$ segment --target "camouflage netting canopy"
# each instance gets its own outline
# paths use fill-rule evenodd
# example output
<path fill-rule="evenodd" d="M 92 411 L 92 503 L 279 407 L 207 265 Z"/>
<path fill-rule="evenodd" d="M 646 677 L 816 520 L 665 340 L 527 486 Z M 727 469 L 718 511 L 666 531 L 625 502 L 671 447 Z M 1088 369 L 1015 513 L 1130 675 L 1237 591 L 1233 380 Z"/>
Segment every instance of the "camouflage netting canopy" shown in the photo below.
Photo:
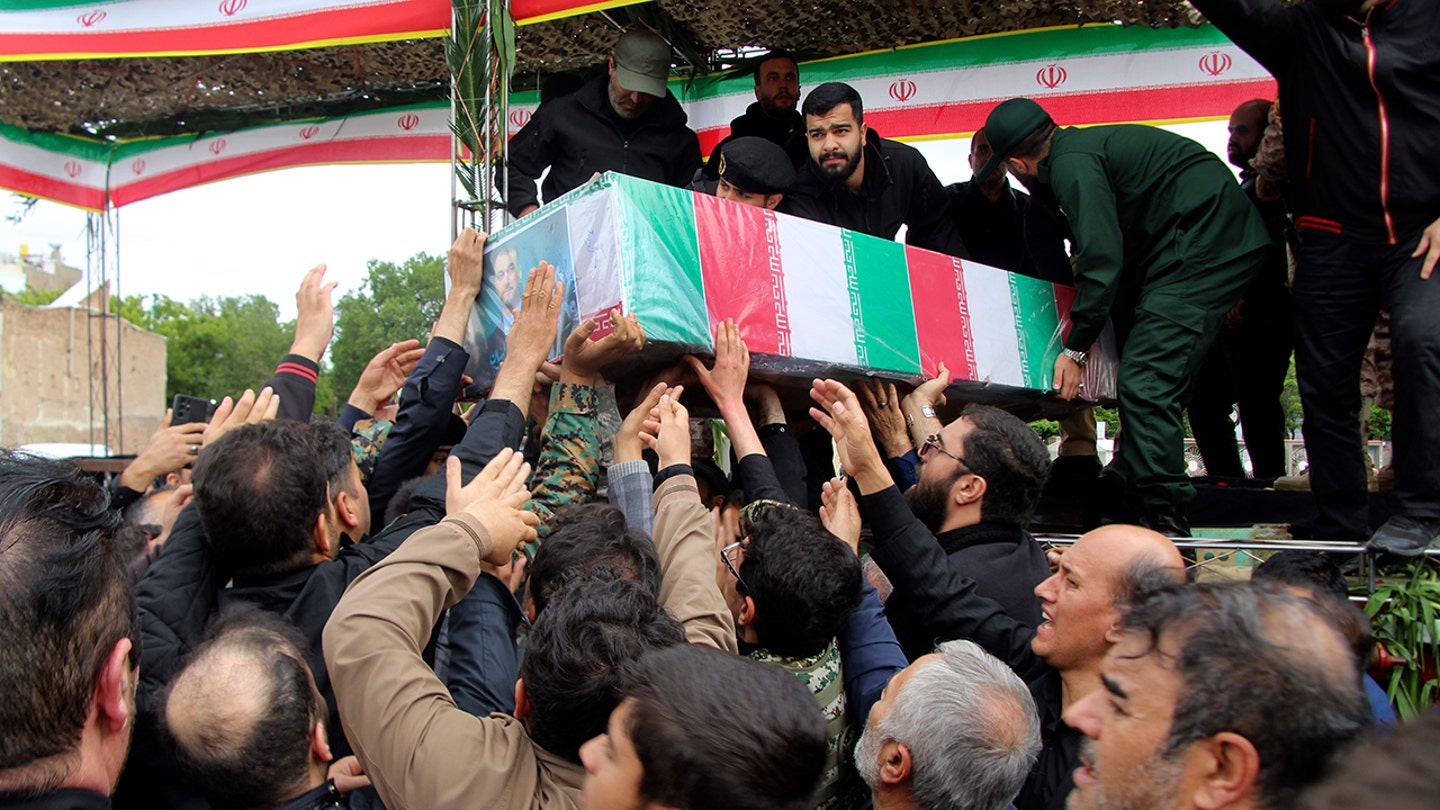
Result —
<path fill-rule="evenodd" d="M 441 39 L 366 44 L 269 53 L 194 57 L 102 59 L 0 63 L 0 121 L 34 131 L 129 137 L 236 129 L 270 121 L 341 115 L 376 108 L 448 97 L 448 76 Z M 708 73 L 731 65 L 738 50 L 757 48 L 786 48 L 806 57 L 840 55 L 928 41 L 1082 23 L 1120 23 L 1162 27 L 1197 24 L 1198 18 L 1185 0 L 915 0 L 884 4 L 871 0 L 658 0 L 648 3 L 519 27 L 516 87 L 534 87 L 541 74 L 600 66 L 622 27 L 636 21 L 656 28 L 676 45 L 681 73 Z"/>

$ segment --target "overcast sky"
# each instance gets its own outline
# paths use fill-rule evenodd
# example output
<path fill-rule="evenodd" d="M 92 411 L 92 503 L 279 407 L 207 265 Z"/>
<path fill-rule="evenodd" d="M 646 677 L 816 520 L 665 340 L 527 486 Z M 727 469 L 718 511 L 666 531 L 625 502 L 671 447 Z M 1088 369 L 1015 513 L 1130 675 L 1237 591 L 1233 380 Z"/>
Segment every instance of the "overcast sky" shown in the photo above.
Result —
<path fill-rule="evenodd" d="M 203 295 L 228 296 L 259 293 L 280 304 L 284 319 L 294 317 L 294 292 L 307 268 L 324 261 L 328 266 L 327 279 L 340 282 L 336 296 L 361 285 L 369 258 L 399 262 L 420 251 L 444 253 L 450 239 L 450 168 L 445 164 L 316 166 L 257 174 L 162 195 L 120 209 L 120 294 L 163 294 L 183 302 Z M 50 243 L 60 243 L 66 264 L 85 268 L 85 212 L 42 200 L 19 226 L 0 220 L 0 253 L 17 253 L 23 243 L 34 253 L 48 253 Z M 915 142 L 944 184 L 969 179 L 968 139 Z M 1226 124 L 1222 121 L 1168 127 L 1195 139 L 1225 158 Z M 13 196 L 0 209 L 7 216 L 14 209 Z"/>

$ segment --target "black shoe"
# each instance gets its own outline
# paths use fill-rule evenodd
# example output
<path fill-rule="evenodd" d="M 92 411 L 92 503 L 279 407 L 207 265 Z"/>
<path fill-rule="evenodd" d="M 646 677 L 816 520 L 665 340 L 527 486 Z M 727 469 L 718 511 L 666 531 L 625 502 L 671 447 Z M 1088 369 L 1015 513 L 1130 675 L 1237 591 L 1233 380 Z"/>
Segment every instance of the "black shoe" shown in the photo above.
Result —
<path fill-rule="evenodd" d="M 1140 519 L 1140 525 L 1158 532 L 1170 538 L 1187 538 L 1191 537 L 1190 529 L 1187 518 L 1174 506 L 1167 507 L 1147 507 Z"/>
<path fill-rule="evenodd" d="M 1420 556 L 1440 535 L 1440 519 L 1419 519 L 1401 515 L 1397 515 L 1392 517 L 1373 534 L 1367 543 L 1367 548 L 1407 557 Z"/>

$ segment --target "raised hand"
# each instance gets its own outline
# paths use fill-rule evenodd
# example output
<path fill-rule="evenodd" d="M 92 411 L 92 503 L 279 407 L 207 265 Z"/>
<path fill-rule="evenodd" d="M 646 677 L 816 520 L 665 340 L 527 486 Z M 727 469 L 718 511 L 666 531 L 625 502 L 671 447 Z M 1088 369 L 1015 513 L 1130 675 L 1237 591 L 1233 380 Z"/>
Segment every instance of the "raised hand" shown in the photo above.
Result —
<path fill-rule="evenodd" d="M 643 348 L 646 338 L 645 332 L 634 314 L 622 315 L 617 308 L 609 312 L 614 329 L 609 334 L 598 340 L 590 339 L 598 326 L 594 320 L 587 319 L 578 325 L 567 338 L 564 349 L 564 359 L 561 367 L 562 381 L 571 384 L 591 385 L 601 368 Z"/>
<path fill-rule="evenodd" d="M 951 380 L 950 372 L 944 363 L 939 363 L 937 377 L 924 382 L 902 399 L 902 407 L 914 446 L 923 446 L 924 437 L 938 433 L 943 426 L 935 414 L 935 408 L 946 403 L 945 391 Z"/>
<path fill-rule="evenodd" d="M 890 457 L 898 457 L 913 448 L 904 413 L 894 384 L 876 379 L 868 379 L 857 386 L 863 410 L 883 448 Z"/>
<path fill-rule="evenodd" d="M 446 499 L 447 516 L 466 514 L 481 522 L 489 536 L 490 548 L 482 559 L 495 566 L 508 564 L 516 547 L 535 538 L 540 519 L 535 513 L 522 509 L 530 494 L 524 485 L 531 469 L 521 455 L 506 447 L 491 460 L 469 484 L 462 484 L 461 461 L 453 455 L 446 461 L 447 484 Z"/>
<path fill-rule="evenodd" d="M 205 423 L 195 422 L 172 426 L 173 412 L 168 408 L 156 432 L 151 436 L 145 448 L 120 475 L 119 484 L 135 491 L 144 492 L 155 478 L 180 470 L 192 462 L 204 444 Z"/>
<path fill-rule="evenodd" d="M 734 415 L 735 410 L 744 411 L 744 397 L 750 364 L 749 352 L 733 319 L 727 319 L 716 326 L 714 367 L 708 370 L 702 361 L 690 354 L 684 358 L 722 414 Z"/>
<path fill-rule="evenodd" d="M 449 251 L 447 263 L 447 272 L 452 282 L 451 287 L 452 295 L 457 290 L 469 300 L 473 301 L 480 291 L 482 281 L 483 257 L 487 234 L 477 232 L 473 227 L 466 227 L 458 234 Z"/>
<path fill-rule="evenodd" d="M 548 356 L 554 344 L 564 297 L 564 284 L 557 280 L 555 267 L 543 261 L 529 272 L 522 298 L 522 305 L 506 338 L 507 358 L 518 357 L 532 367 L 525 376 L 529 376 Z"/>
<path fill-rule="evenodd" d="M 506 338 L 506 356 L 497 375 L 490 399 L 512 402 L 521 408 L 528 402 L 536 379 L 534 375 L 548 357 L 555 340 L 564 292 L 563 283 L 557 282 L 555 268 L 542 261 L 527 277 L 521 307 Z"/>
<path fill-rule="evenodd" d="M 812 384 L 811 397 L 819 406 L 810 408 L 810 415 L 834 437 L 837 452 L 844 469 L 856 478 L 865 495 L 894 484 L 873 442 L 868 423 L 861 409 L 858 399 L 851 390 L 838 381 L 815 379 Z"/>
<path fill-rule="evenodd" d="M 375 355 L 366 366 L 349 398 L 348 403 L 372 415 L 392 398 L 403 386 L 405 381 L 418 364 L 425 351 L 418 340 L 412 339 L 392 344 Z"/>
<path fill-rule="evenodd" d="M 826 482 L 822 485 L 822 505 L 819 512 L 822 523 L 828 531 L 846 543 L 858 557 L 862 526 L 857 502 L 847 487 L 844 478 L 838 477 Z"/>
<path fill-rule="evenodd" d="M 257 395 L 248 388 L 238 400 L 233 401 L 228 396 L 223 399 L 206 427 L 202 444 L 206 446 L 212 444 L 226 433 L 242 425 L 251 424 L 275 418 L 280 404 L 280 396 L 267 386 Z"/>
<path fill-rule="evenodd" d="M 646 420 L 641 437 L 645 444 L 656 451 L 661 469 L 675 465 L 690 465 L 692 461 L 688 411 L 680 402 L 680 397 L 683 393 L 683 386 L 678 386 L 663 394 L 655 408 L 651 412 L 651 418 Z"/>
<path fill-rule="evenodd" d="M 625 417 L 613 440 L 614 454 L 614 462 L 618 462 L 641 460 L 645 444 L 640 436 L 646 421 L 658 406 L 661 398 L 669 389 L 669 385 L 663 381 L 653 386 L 643 400 Z"/>
<path fill-rule="evenodd" d="M 304 277 L 296 296 L 297 314 L 295 333 L 290 352 L 306 357 L 318 363 L 333 336 L 334 322 L 334 307 L 331 295 L 337 286 L 336 282 L 324 283 L 326 264 L 320 264 L 309 270 Z"/>

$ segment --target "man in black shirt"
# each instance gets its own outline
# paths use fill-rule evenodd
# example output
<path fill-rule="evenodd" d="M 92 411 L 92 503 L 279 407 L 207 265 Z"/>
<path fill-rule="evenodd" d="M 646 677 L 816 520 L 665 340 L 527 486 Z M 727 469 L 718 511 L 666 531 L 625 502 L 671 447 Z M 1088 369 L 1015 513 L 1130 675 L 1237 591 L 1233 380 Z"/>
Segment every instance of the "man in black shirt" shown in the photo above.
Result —
<path fill-rule="evenodd" d="M 1033 203 L 1028 194 L 1013 187 L 1008 181 L 1008 173 L 1003 165 L 989 176 L 981 178 L 980 171 L 992 153 L 983 128 L 972 137 L 969 161 L 973 174 L 971 180 L 946 186 L 955 227 L 974 260 L 983 264 L 1055 282 L 1072 283 L 1069 261 L 1063 239 L 1054 227 L 1046 227 L 1052 221 L 1032 214 Z"/>
<path fill-rule="evenodd" d="M 949 203 L 945 191 L 921 154 L 911 146 L 882 138 L 864 125 L 862 100 L 853 88 L 840 82 L 822 84 L 808 95 L 803 106 L 810 157 L 798 174 L 795 186 L 777 210 L 885 239 L 893 239 L 902 225 L 907 226 L 906 244 L 968 259 L 969 255 L 949 216 Z"/>
<path fill-rule="evenodd" d="M 541 204 L 534 184 L 548 166 L 550 171 L 543 184 L 544 200 L 551 201 L 587 181 L 597 172 L 614 171 L 670 185 L 683 186 L 690 182 L 701 161 L 697 135 L 686 125 L 688 117 L 666 85 L 670 70 L 670 44 L 653 32 L 637 30 L 622 35 L 609 60 L 609 76 L 593 78 L 575 92 L 543 105 L 509 143 L 507 209 L 518 218 L 532 212 Z"/>

